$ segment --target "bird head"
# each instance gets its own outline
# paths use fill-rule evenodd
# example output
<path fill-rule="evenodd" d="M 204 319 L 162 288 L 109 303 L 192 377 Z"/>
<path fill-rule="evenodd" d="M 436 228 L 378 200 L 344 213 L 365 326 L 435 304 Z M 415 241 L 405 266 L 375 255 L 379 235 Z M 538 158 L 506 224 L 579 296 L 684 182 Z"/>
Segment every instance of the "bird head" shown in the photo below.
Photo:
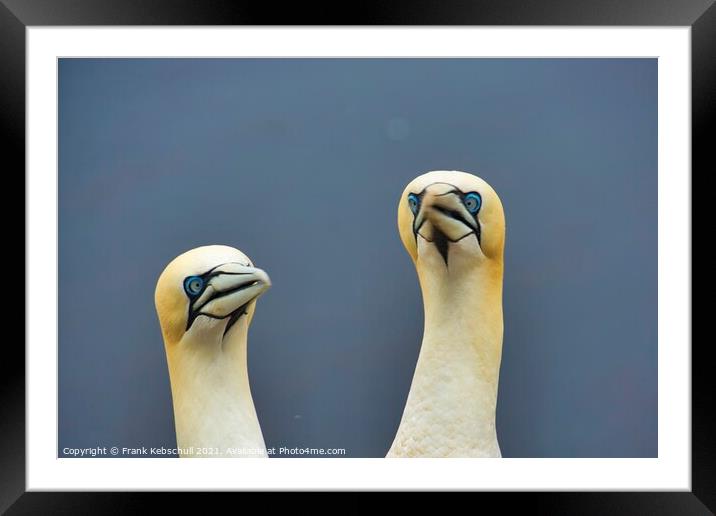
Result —
<path fill-rule="evenodd" d="M 271 286 L 269 276 L 262 270 L 254 267 L 249 258 L 239 250 L 227 246 L 213 245 L 193 249 L 182 254 L 169 263 L 160 276 L 155 291 L 155 304 L 166 345 L 179 342 L 188 337 L 193 341 L 201 342 L 222 341 L 232 329 L 241 326 L 247 329 L 253 315 L 257 298 Z"/>
<path fill-rule="evenodd" d="M 398 214 L 398 223 L 401 239 L 414 262 L 426 264 L 431 267 L 449 268 L 455 260 L 460 265 L 469 267 L 493 260 L 501 261 L 503 255 L 505 228 L 504 212 L 498 195 L 483 179 L 468 173 L 456 171 L 432 171 L 419 176 L 407 185 L 399 201 Z"/>

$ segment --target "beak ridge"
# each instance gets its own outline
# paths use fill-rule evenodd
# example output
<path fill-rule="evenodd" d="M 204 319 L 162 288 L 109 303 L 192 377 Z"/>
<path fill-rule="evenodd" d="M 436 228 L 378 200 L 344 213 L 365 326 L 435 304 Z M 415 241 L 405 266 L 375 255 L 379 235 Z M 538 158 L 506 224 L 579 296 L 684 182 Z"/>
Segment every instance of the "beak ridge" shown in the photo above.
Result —
<path fill-rule="evenodd" d="M 265 292 L 271 285 L 270 278 L 266 272 L 258 268 L 236 264 L 224 264 L 214 270 L 204 291 L 192 304 L 192 312 L 197 316 L 201 314 L 211 317 L 221 319 L 231 315 Z"/>
<path fill-rule="evenodd" d="M 414 219 L 414 231 L 417 237 L 418 233 L 428 240 L 434 240 L 436 230 L 443 234 L 451 241 L 456 241 L 477 230 L 477 223 L 472 215 L 467 209 L 457 194 L 453 191 L 437 192 L 427 189 L 424 194 L 420 208 Z M 425 230 L 421 231 L 424 226 Z"/>

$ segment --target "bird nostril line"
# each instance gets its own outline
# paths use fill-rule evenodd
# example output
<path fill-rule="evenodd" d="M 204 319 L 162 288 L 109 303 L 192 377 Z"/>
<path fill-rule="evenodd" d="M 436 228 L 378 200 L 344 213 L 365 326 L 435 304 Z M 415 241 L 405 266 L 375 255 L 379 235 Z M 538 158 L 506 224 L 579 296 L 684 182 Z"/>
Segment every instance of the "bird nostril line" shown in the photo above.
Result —
<path fill-rule="evenodd" d="M 448 191 L 441 194 L 434 194 L 434 197 L 440 197 L 458 193 L 458 190 L 454 189 L 449 191 Z"/>
<path fill-rule="evenodd" d="M 435 205 L 432 207 L 437 211 L 443 214 L 460 222 L 465 223 L 465 221 L 461 214 L 455 210 L 450 209 Z"/>

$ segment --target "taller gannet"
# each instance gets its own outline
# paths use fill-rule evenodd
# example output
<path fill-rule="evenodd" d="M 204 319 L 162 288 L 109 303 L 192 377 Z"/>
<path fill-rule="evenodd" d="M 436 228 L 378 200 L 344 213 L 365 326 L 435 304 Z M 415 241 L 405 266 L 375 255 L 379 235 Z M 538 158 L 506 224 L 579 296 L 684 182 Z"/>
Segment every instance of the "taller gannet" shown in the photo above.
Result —
<path fill-rule="evenodd" d="M 163 271 L 156 286 L 155 303 L 162 331 L 170 376 L 178 448 L 180 457 L 267 457 L 266 448 L 250 391 L 247 364 L 247 332 L 255 310 L 256 298 L 270 287 L 270 279 L 264 271 L 254 267 L 248 257 L 238 250 L 227 246 L 212 245 L 193 249 L 175 258 Z"/>
<path fill-rule="evenodd" d="M 484 180 L 468 173 L 455 171 L 433 171 L 417 177 L 404 190 L 398 206 L 398 223 L 401 240 L 415 264 L 422 292 L 424 308 L 424 335 L 408 398 L 396 436 L 386 457 L 501 457 L 495 423 L 499 369 L 501 358 L 503 330 L 502 293 L 505 226 L 503 207 L 497 194 Z"/>

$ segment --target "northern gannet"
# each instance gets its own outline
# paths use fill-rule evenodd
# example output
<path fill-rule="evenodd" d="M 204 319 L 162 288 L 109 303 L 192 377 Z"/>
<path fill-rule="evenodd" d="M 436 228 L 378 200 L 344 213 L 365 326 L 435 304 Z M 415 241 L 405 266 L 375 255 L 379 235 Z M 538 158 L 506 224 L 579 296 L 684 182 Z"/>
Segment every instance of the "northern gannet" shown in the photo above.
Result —
<path fill-rule="evenodd" d="M 255 310 L 256 298 L 270 287 L 270 279 L 264 271 L 254 267 L 248 257 L 236 249 L 225 246 L 214 245 L 193 249 L 175 258 L 163 271 L 156 286 L 155 303 L 164 341 L 170 377 L 178 448 L 180 457 L 267 457 L 266 448 L 250 391 L 247 364 L 247 332 Z"/>
<path fill-rule="evenodd" d="M 417 177 L 404 190 L 398 206 L 398 223 L 401 240 L 415 264 L 421 288 L 424 308 L 424 332 L 421 349 L 399 428 L 387 457 L 501 457 L 495 423 L 498 380 L 501 357 L 503 332 L 502 292 L 505 227 L 503 207 L 497 194 L 485 181 L 471 174 L 455 171 L 433 171 Z"/>

